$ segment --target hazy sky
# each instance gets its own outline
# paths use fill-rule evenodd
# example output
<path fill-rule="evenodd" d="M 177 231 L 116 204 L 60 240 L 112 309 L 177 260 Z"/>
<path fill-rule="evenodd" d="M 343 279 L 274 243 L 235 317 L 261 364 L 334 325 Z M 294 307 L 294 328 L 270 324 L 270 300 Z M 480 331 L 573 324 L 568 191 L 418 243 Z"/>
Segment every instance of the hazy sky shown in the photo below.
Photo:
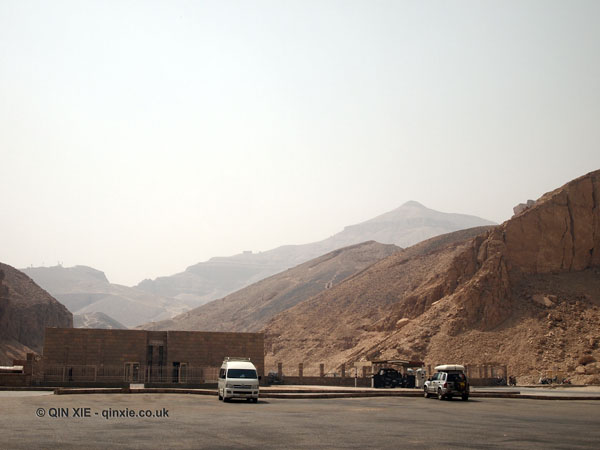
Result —
<path fill-rule="evenodd" d="M 501 223 L 512 215 L 512 207 L 600 167 L 600 1 L 345 1 L 50 1 L 0 1 L 0 261 L 16 266 L 86 264 L 104 271 L 112 282 L 133 285 L 143 279 L 172 274 L 211 257 L 319 240 L 414 199 L 435 210 L 473 214 Z"/>

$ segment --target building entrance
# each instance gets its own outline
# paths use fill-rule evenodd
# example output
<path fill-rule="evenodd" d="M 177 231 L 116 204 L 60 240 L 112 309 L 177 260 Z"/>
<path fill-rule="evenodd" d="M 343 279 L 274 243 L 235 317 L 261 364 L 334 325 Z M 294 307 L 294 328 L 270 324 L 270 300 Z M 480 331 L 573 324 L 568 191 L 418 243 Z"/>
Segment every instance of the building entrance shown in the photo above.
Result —
<path fill-rule="evenodd" d="M 124 381 L 132 383 L 140 383 L 140 364 L 137 362 L 127 362 L 125 364 L 124 377 Z"/>

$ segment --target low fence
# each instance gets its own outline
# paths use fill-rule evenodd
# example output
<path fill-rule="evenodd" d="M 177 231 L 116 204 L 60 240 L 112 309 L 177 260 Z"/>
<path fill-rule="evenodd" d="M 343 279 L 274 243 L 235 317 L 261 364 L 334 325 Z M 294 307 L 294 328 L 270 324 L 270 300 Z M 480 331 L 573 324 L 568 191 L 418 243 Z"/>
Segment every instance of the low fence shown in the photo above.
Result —
<path fill-rule="evenodd" d="M 372 379 L 371 366 L 352 366 L 346 367 L 345 363 L 332 370 L 326 370 L 324 364 L 320 364 L 317 366 L 305 366 L 302 362 L 297 366 L 297 370 L 289 371 L 284 372 L 282 363 L 278 363 L 278 367 L 267 370 L 265 384 L 273 383 L 289 385 L 320 385 L 325 386 L 356 387 L 371 387 L 372 383 Z"/>
<path fill-rule="evenodd" d="M 267 372 L 273 375 L 266 379 L 285 385 L 314 385 L 356 387 L 372 387 L 372 366 L 360 365 L 346 367 L 344 363 L 331 371 L 325 371 L 324 363 L 318 366 L 306 366 L 301 362 L 298 367 L 288 371 L 284 371 L 283 364 L 278 362 L 277 368 L 273 368 Z M 508 377 L 507 365 L 495 363 L 464 365 L 467 376 L 471 385 L 476 386 L 489 386 L 506 385 Z M 426 366 L 427 376 L 431 376 L 435 371 L 437 364 Z"/>
<path fill-rule="evenodd" d="M 0 373 L 0 386 L 18 387 L 31 386 L 31 376 L 29 375 L 17 373 Z"/>
<path fill-rule="evenodd" d="M 121 366 L 71 365 L 57 365 L 44 367 L 42 382 L 46 384 L 56 383 L 62 385 L 76 384 L 117 385 L 128 383 L 140 383 L 152 385 L 157 384 L 181 385 L 190 386 L 217 382 L 219 368 L 207 366 L 191 366 L 184 363 L 173 367 L 157 365 L 147 366 L 135 363 L 126 363 Z"/>
<path fill-rule="evenodd" d="M 284 376 L 282 380 L 282 384 L 293 385 L 304 385 L 327 386 L 350 387 L 371 387 L 372 383 L 372 378 L 369 376 L 368 378 L 358 377 L 320 377 L 310 376 L 306 377 L 288 376 Z"/>

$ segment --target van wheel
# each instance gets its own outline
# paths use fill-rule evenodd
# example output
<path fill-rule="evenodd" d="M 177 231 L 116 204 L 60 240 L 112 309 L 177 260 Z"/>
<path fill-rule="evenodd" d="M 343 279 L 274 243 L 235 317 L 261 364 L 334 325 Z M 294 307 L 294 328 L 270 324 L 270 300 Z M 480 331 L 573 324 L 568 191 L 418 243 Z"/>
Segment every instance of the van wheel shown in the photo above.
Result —
<path fill-rule="evenodd" d="M 219 391 L 218 396 L 218 400 L 221 401 L 223 399 Z"/>
<path fill-rule="evenodd" d="M 224 403 L 225 402 L 229 402 L 230 400 L 230 398 L 224 397 L 223 398 Z"/>
<path fill-rule="evenodd" d="M 429 395 L 428 391 L 426 386 L 424 389 L 424 396 L 425 398 L 429 398 L 430 397 L 430 393 Z"/>
<path fill-rule="evenodd" d="M 437 395 L 438 399 L 438 400 L 442 400 L 444 399 L 444 395 L 442 393 L 441 389 L 438 389 Z"/>

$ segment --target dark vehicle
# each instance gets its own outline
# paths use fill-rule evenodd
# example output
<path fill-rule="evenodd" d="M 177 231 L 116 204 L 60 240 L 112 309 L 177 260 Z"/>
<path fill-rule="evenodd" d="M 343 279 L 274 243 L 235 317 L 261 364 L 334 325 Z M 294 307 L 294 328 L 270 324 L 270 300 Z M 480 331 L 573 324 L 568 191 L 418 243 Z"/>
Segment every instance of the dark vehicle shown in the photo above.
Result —
<path fill-rule="evenodd" d="M 373 377 L 373 386 L 376 388 L 393 388 L 398 387 L 402 385 L 402 376 L 397 370 L 390 368 L 381 368 Z"/>
<path fill-rule="evenodd" d="M 283 384 L 283 381 L 276 372 L 269 372 L 267 376 L 267 384 L 270 385 L 279 385 Z"/>

